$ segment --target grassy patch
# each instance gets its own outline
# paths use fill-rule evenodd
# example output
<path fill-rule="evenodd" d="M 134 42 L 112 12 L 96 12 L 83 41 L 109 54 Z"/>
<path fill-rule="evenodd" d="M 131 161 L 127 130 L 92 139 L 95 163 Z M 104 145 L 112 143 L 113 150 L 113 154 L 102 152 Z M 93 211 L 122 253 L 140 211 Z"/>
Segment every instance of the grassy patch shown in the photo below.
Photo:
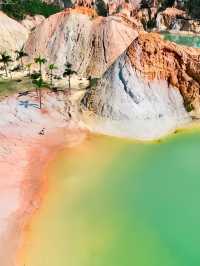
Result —
<path fill-rule="evenodd" d="M 20 82 L 19 82 L 16 80 L 0 80 L 0 96 L 10 95 L 17 92 L 21 92 L 29 90 L 34 90 L 34 88 L 29 78 L 25 78 Z"/>

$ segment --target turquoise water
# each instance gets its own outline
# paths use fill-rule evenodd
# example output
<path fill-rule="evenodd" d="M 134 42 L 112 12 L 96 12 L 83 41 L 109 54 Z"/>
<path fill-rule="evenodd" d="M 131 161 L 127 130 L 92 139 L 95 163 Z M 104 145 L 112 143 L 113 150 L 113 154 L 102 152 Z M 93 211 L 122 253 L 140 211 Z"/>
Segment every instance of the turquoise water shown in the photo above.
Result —
<path fill-rule="evenodd" d="M 26 242 L 26 248 L 21 261 L 21 265 L 40 266 L 126 266 L 134 265 L 139 266 L 195 266 L 200 265 L 200 171 L 199 167 L 200 157 L 200 131 L 181 133 L 160 142 L 149 144 L 137 143 L 130 141 L 100 136 L 91 136 L 83 143 L 77 147 L 61 151 L 49 167 L 50 188 L 43 205 L 29 227 L 29 233 Z"/>
<path fill-rule="evenodd" d="M 200 48 L 200 36 L 183 35 L 179 35 L 170 33 L 164 33 L 166 34 L 162 34 L 164 35 L 164 39 L 169 40 L 169 41 L 184 45 L 191 47 L 193 47 Z"/>

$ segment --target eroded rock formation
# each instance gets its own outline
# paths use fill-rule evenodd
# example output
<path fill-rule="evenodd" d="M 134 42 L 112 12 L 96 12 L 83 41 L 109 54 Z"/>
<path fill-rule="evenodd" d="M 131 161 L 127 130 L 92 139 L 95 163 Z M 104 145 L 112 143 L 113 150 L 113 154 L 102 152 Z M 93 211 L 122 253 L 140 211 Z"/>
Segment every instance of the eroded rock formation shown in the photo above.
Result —
<path fill-rule="evenodd" d="M 37 15 L 33 16 L 27 15 L 24 20 L 21 21 L 21 23 L 24 27 L 30 31 L 32 30 L 45 20 L 45 17 L 41 15 Z"/>
<path fill-rule="evenodd" d="M 27 43 L 26 44 L 26 51 L 30 56 L 28 60 L 32 62 L 36 56 L 40 54 L 46 57 L 49 63 L 55 63 L 58 67 L 58 75 L 63 73 L 66 62 L 70 62 L 74 70 L 80 74 L 88 76 L 101 76 L 106 70 L 125 50 L 138 35 L 137 31 L 134 28 L 134 23 L 122 16 L 96 17 L 95 11 L 92 9 L 80 7 L 78 8 L 64 11 L 56 14 L 50 17 L 37 27 L 37 29 L 31 34 Z"/>
<path fill-rule="evenodd" d="M 185 101 L 187 107 L 194 109 L 199 112 L 200 108 L 200 49 L 190 48 L 166 41 L 162 40 L 162 38 L 157 34 L 146 34 L 141 34 L 139 38 L 128 48 L 127 54 L 129 57 L 132 65 L 143 75 L 145 79 L 152 80 L 165 80 L 174 87 L 179 89 Z"/>
<path fill-rule="evenodd" d="M 16 21 L 12 19 L 0 11 L 0 52 L 6 51 L 13 52 L 16 50 L 21 48 L 27 39 L 28 37 L 28 31 L 26 28 Z"/>
<path fill-rule="evenodd" d="M 190 18 L 186 12 L 186 11 L 174 8 L 168 8 L 162 12 L 159 13 L 156 19 L 157 27 L 158 30 L 161 31 L 171 30 L 180 31 L 188 31 L 196 33 L 200 33 L 200 21 L 196 20 Z"/>
<path fill-rule="evenodd" d="M 175 128 L 189 118 L 187 111 L 193 111 L 193 115 L 199 115 L 200 111 L 200 51 L 197 49 L 184 47 L 162 40 L 158 34 L 152 34 L 144 33 L 139 36 L 108 70 L 102 78 L 88 90 L 85 96 L 82 100 L 82 105 L 84 114 L 90 114 L 90 120 L 92 116 L 96 122 L 92 126 L 98 131 L 106 133 L 111 133 L 113 129 L 115 134 L 133 136 L 141 138 L 155 138 Z"/>
<path fill-rule="evenodd" d="M 156 20 L 158 30 L 163 31 L 173 29 L 177 29 L 177 31 L 179 27 L 179 30 L 182 26 L 181 19 L 186 18 L 186 16 L 187 16 L 185 11 L 174 8 L 168 8 L 162 12 L 159 13 Z"/>

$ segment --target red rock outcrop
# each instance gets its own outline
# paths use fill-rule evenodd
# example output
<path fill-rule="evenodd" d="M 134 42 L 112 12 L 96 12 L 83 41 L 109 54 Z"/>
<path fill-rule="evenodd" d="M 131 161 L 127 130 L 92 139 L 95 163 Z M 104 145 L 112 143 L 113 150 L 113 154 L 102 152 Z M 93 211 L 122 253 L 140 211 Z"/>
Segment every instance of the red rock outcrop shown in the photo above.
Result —
<path fill-rule="evenodd" d="M 140 72 L 145 79 L 150 80 L 167 80 L 173 87 L 177 87 L 180 91 L 184 99 L 187 108 L 190 109 L 200 110 L 200 49 L 190 48 L 183 46 L 181 46 L 171 42 L 165 41 L 158 34 L 154 33 L 144 33 L 139 35 L 138 39 L 134 41 L 127 51 L 127 54 L 130 60 L 132 65 Z"/>
<path fill-rule="evenodd" d="M 49 63 L 54 63 L 59 67 L 58 74 L 62 74 L 64 70 L 64 66 L 66 62 L 70 62 L 74 70 L 83 75 L 101 76 L 106 70 L 125 50 L 138 35 L 134 22 L 127 19 L 127 17 L 123 16 L 96 17 L 94 9 L 79 7 L 74 9 L 69 9 L 51 16 L 38 26 L 34 32 L 32 32 L 26 45 L 26 50 L 29 55 L 28 62 L 33 61 L 36 56 L 41 55 L 46 57 Z"/>
<path fill-rule="evenodd" d="M 104 74 L 102 77 L 95 82 L 91 82 L 91 85 L 85 94 L 81 102 L 83 117 L 91 129 L 106 134 L 113 134 L 121 136 L 135 137 L 141 139 L 151 139 L 158 138 L 175 129 L 182 124 L 187 123 L 191 120 L 190 116 L 184 106 L 184 97 L 187 109 L 195 108 L 195 112 L 200 110 L 199 91 L 199 81 L 194 80 L 199 76 L 199 68 L 198 61 L 200 53 L 197 50 L 183 47 L 163 41 L 157 34 L 152 34 L 146 33 L 140 35 L 130 46 L 114 63 Z M 194 112 L 189 114 L 194 116 Z"/>

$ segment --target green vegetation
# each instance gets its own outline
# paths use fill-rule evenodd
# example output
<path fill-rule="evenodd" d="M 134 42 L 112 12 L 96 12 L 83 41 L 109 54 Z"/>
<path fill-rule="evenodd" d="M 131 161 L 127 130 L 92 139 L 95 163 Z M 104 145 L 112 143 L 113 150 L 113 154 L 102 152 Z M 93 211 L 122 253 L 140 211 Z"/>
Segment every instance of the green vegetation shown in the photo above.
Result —
<path fill-rule="evenodd" d="M 39 14 L 44 16 L 47 17 L 51 15 L 60 11 L 61 10 L 60 7 L 51 4 L 47 4 L 45 3 L 41 0 L 12 0 L 12 3 L 9 4 L 8 5 L 6 0 L 3 0 L 2 11 L 6 13 L 9 16 L 17 20 L 21 20 L 25 18 L 26 15 L 30 15 L 35 16 L 33 15 Z"/>
<path fill-rule="evenodd" d="M 6 52 L 0 53 L 0 67 L 3 72 L 5 69 L 5 74 L 3 73 L 1 71 L 0 78 L 0 96 L 7 96 L 12 93 L 18 92 L 27 94 L 27 93 L 35 88 L 37 96 L 39 99 L 39 104 L 40 110 L 42 107 L 42 89 L 45 88 L 51 89 L 53 85 L 53 77 L 54 71 L 58 67 L 54 64 L 49 64 L 48 67 L 49 71 L 50 83 L 45 82 L 43 78 L 42 71 L 42 65 L 46 64 L 47 62 L 46 58 L 45 58 L 40 55 L 34 59 L 34 63 L 38 64 L 38 71 L 31 71 L 32 63 L 27 64 L 24 69 L 23 61 L 23 57 L 28 56 L 24 51 L 23 46 L 21 49 L 14 52 L 17 54 L 16 61 L 21 60 L 21 65 L 18 65 L 9 69 L 9 63 L 13 61 L 11 57 Z M 65 68 L 63 75 L 68 77 L 68 84 L 69 90 L 71 87 L 71 76 L 77 71 L 72 70 L 72 66 L 70 63 L 66 63 Z M 14 79 L 8 79 L 8 72 L 11 75 L 12 72 L 17 72 L 21 75 L 22 74 L 21 78 L 14 77 Z M 21 73 L 20 70 L 26 71 L 29 73 Z"/>
<path fill-rule="evenodd" d="M 55 64 L 51 64 L 48 66 L 49 72 L 50 70 L 49 76 L 50 74 L 50 83 L 52 87 L 53 84 L 53 71 L 58 68 L 57 67 Z"/>
<path fill-rule="evenodd" d="M 23 92 L 29 90 L 33 90 L 33 87 L 31 82 L 29 78 L 23 78 L 23 80 L 6 80 L 0 79 L 0 97 L 7 96 L 17 92 Z"/>
<path fill-rule="evenodd" d="M 97 86 L 97 84 L 100 79 L 101 78 L 93 78 L 89 77 L 89 84 L 88 88 L 92 88 Z"/>
<path fill-rule="evenodd" d="M 15 52 L 17 55 L 16 59 L 17 61 L 20 60 L 21 62 L 21 68 L 23 69 L 24 66 L 23 61 L 23 57 L 29 56 L 28 55 L 24 50 L 24 46 L 21 46 L 23 47 L 19 50 L 16 50 Z"/>
<path fill-rule="evenodd" d="M 187 8 L 189 13 L 192 17 L 200 19 L 200 0 L 185 0 L 185 4 Z"/>
<path fill-rule="evenodd" d="M 40 56 L 34 59 L 35 63 L 37 63 L 39 66 L 39 72 L 41 76 L 42 74 L 42 65 L 46 63 L 48 61 L 46 59 Z"/>
<path fill-rule="evenodd" d="M 98 15 L 100 16 L 104 16 L 104 17 L 108 16 L 108 8 L 104 1 L 102 0 L 96 0 L 95 5 L 96 10 Z"/>
<path fill-rule="evenodd" d="M 11 56 L 9 55 L 5 52 L 4 52 L 0 54 L 1 58 L 0 59 L 0 63 L 3 63 L 6 76 L 7 78 L 8 76 L 8 66 L 10 62 L 12 62 Z"/>
<path fill-rule="evenodd" d="M 28 75 L 30 78 L 31 74 L 31 69 L 32 63 L 30 63 L 26 65 L 26 69 L 28 70 Z"/>
<path fill-rule="evenodd" d="M 31 73 L 31 63 L 25 66 L 28 71 L 28 77 L 25 77 L 25 76 L 21 79 L 16 80 L 0 79 L 0 97 L 3 96 L 7 96 L 12 93 L 17 92 L 23 92 L 27 93 L 29 91 L 34 89 L 34 87 L 36 88 L 36 92 L 38 97 L 39 97 L 39 102 L 40 110 L 42 107 L 42 93 L 41 91 L 43 87 L 49 88 L 49 84 L 48 84 L 43 80 L 42 75 L 42 64 L 44 64 L 48 61 L 46 59 L 40 56 L 34 59 L 34 60 L 39 66 L 39 70 L 40 71 Z M 4 52 L 0 54 L 1 58 L 0 57 L 0 62 L 3 66 L 2 67 L 5 71 L 6 77 L 8 77 L 9 69 L 8 70 L 9 63 L 13 61 L 11 57 L 5 52 Z M 15 51 L 17 55 L 16 60 L 21 60 L 21 66 L 24 71 L 23 64 L 23 57 L 28 55 L 24 52 L 24 50 L 23 46 L 20 50 L 16 51 Z M 51 70 L 55 69 L 55 65 L 50 65 Z M 18 67 L 20 68 L 16 70 L 20 70 L 22 68 Z M 5 75 L 1 74 L 3 78 L 3 76 Z M 10 74 L 12 70 L 11 69 Z M 53 71 L 52 74 L 53 76 Z"/>
<path fill-rule="evenodd" d="M 37 96 L 39 91 L 39 106 L 41 110 L 42 106 L 42 88 L 46 87 L 48 86 L 47 82 L 46 84 L 40 75 L 39 79 L 35 79 L 34 78 L 33 83 L 35 85 L 37 92 Z"/>
<path fill-rule="evenodd" d="M 184 101 L 184 105 L 187 112 L 190 112 L 194 110 L 194 108 L 191 102 L 189 102 L 186 98 Z"/>
<path fill-rule="evenodd" d="M 75 73 L 77 72 L 72 70 L 72 65 L 70 63 L 66 63 L 65 66 L 65 70 L 63 74 L 64 77 L 68 76 L 68 80 L 69 90 L 71 87 L 71 75 L 73 74 L 77 74 Z"/>

